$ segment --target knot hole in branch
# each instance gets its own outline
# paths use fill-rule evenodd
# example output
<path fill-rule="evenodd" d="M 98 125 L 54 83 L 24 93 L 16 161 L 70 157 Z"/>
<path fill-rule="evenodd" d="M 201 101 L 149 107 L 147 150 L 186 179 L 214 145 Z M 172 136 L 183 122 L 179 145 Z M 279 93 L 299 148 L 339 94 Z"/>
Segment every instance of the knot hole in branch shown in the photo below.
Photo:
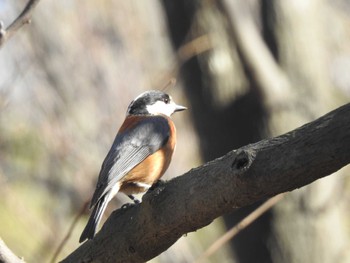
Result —
<path fill-rule="evenodd" d="M 129 246 L 129 248 L 128 249 L 131 254 L 134 254 L 136 251 L 134 247 L 133 246 Z"/>
<path fill-rule="evenodd" d="M 241 171 L 246 169 L 250 166 L 252 157 L 252 153 L 251 155 L 247 150 L 238 150 L 236 154 L 235 158 L 231 166 L 232 169 L 239 170 Z"/>

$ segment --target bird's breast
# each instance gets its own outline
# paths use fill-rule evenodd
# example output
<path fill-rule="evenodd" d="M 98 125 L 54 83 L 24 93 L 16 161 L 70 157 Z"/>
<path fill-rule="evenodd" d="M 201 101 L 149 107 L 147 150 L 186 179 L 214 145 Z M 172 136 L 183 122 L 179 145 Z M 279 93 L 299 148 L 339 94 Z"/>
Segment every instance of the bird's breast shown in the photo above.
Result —
<path fill-rule="evenodd" d="M 176 144 L 176 129 L 172 121 L 168 117 L 164 117 L 168 119 L 169 129 L 169 137 L 167 141 L 164 146 L 149 156 L 143 161 L 132 169 L 122 180 L 122 185 L 120 191 L 126 194 L 133 194 L 143 192 L 147 190 L 147 188 L 142 186 L 143 183 L 150 186 L 163 176 L 170 164 L 172 157 Z M 141 183 L 139 185 L 136 183 Z"/>

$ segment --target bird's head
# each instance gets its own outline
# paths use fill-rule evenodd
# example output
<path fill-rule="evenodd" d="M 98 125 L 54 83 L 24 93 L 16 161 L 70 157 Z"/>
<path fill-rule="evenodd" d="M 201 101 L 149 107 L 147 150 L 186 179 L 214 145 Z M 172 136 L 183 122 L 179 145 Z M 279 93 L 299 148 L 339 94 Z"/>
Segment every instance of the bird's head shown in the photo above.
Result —
<path fill-rule="evenodd" d="M 151 90 L 152 91 L 147 91 L 141 94 L 132 101 L 129 106 L 127 111 L 127 115 L 154 115 L 163 114 L 170 117 L 174 112 L 186 110 L 187 108 L 183 106 L 177 104 L 173 101 L 172 97 L 165 93 L 161 91 Z"/>

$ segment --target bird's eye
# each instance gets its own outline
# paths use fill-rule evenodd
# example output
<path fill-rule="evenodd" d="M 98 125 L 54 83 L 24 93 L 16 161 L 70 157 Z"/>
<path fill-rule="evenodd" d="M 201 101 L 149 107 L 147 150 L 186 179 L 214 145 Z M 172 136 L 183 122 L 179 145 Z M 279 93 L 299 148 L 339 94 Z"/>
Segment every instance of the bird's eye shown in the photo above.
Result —
<path fill-rule="evenodd" d="M 163 101 L 167 104 L 169 104 L 170 100 L 169 98 L 164 98 Z"/>

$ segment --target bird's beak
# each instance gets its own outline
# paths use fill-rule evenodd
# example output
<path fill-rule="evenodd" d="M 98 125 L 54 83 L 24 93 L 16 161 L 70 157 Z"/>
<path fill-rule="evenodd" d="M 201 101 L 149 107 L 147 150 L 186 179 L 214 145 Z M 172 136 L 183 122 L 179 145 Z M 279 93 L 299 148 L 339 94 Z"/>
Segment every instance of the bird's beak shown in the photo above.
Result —
<path fill-rule="evenodd" d="M 176 105 L 175 112 L 182 111 L 187 109 L 188 108 L 180 105 Z"/>

